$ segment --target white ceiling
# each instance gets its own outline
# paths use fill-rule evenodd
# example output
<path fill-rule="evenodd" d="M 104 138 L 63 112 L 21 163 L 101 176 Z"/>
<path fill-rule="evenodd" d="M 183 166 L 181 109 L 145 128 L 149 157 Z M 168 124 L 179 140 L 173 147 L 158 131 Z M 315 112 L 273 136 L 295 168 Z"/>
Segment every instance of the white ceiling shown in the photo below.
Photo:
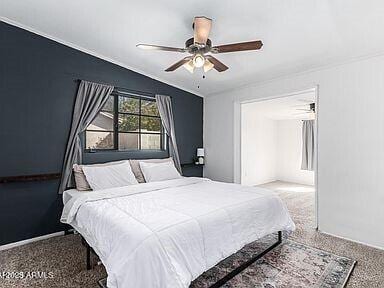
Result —
<path fill-rule="evenodd" d="M 359 57 L 381 53 L 384 49 L 384 39 L 382 31 L 384 24 L 384 2 L 380 0 L 248 0 L 183 0 L 141 1 L 105 0 L 0 0 L 0 15 L 6 21 L 18 24 L 39 33 L 152 77 L 204 96 L 256 82 L 264 81 L 284 75 L 351 60 Z M 182 47 L 186 39 L 192 37 L 191 23 L 194 16 L 203 15 L 213 18 L 213 27 L 210 37 L 215 45 L 259 39 L 265 43 L 261 51 L 230 53 L 216 56 L 231 69 L 221 73 L 210 71 L 203 80 L 201 71 L 192 75 L 184 69 L 168 73 L 163 70 L 184 56 L 180 53 L 139 50 L 134 46 L 138 43 L 149 43 L 171 46 Z"/>
<path fill-rule="evenodd" d="M 242 104 L 242 105 L 246 105 L 247 111 L 253 111 L 253 113 L 256 113 L 261 116 L 274 120 L 280 120 L 299 119 L 303 120 L 310 119 L 314 119 L 314 113 L 306 114 L 302 111 L 297 109 L 309 109 L 309 103 L 315 103 L 315 97 L 316 93 L 314 89 L 310 91 L 307 91 L 293 95 L 273 99 L 269 100 L 259 101 Z"/>

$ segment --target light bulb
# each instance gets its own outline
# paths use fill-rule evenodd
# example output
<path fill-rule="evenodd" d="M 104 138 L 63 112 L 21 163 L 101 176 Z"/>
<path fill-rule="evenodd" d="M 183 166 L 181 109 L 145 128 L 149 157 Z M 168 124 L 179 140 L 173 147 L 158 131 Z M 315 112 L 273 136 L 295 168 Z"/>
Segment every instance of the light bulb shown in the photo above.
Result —
<path fill-rule="evenodd" d="M 195 66 L 194 65 L 192 60 L 189 61 L 182 66 L 191 73 L 195 72 L 194 71 Z"/>
<path fill-rule="evenodd" d="M 195 67 L 199 68 L 203 66 L 205 62 L 205 58 L 200 54 L 196 54 L 193 59 L 193 63 Z"/>
<path fill-rule="evenodd" d="M 204 68 L 204 72 L 207 72 L 211 70 L 214 66 L 214 64 L 213 64 L 208 60 L 206 58 L 204 65 L 203 70 Z"/>

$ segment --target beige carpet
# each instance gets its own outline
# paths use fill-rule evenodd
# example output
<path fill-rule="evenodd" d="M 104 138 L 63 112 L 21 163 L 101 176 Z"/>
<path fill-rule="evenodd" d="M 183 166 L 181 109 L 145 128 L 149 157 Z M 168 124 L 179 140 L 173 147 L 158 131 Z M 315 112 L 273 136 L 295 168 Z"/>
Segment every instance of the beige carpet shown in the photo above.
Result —
<path fill-rule="evenodd" d="M 4 277 L 4 272 L 45 272 L 47 279 L 6 279 L 0 277 L 0 287 L 10 287 L 14 288 L 33 287 L 51 288 L 72 287 L 93 288 L 97 287 L 96 281 L 106 275 L 104 268 L 96 265 L 91 271 L 85 271 L 85 250 L 80 241 L 79 235 L 69 235 L 49 239 L 4 251 L 0 251 L 0 272 Z M 384 251 L 379 250 L 319 233 L 313 229 L 313 192 L 299 192 L 301 193 L 279 191 L 280 196 L 286 203 L 297 226 L 297 230 L 291 237 L 296 241 L 340 255 L 349 257 L 358 261 L 347 287 L 369 288 L 384 287 Z"/>
<path fill-rule="evenodd" d="M 349 257 L 357 261 L 357 264 L 349 280 L 347 287 L 365 288 L 384 287 L 384 251 L 334 237 L 318 232 L 314 229 L 314 192 L 293 192 L 292 187 L 297 187 L 299 191 L 311 191 L 311 186 L 277 181 L 258 186 L 268 188 L 276 191 L 286 204 L 296 225 L 296 231 L 290 237 L 294 240 L 309 245 L 313 247 L 332 252 L 338 255 Z M 288 191 L 283 191 L 286 186 Z"/>

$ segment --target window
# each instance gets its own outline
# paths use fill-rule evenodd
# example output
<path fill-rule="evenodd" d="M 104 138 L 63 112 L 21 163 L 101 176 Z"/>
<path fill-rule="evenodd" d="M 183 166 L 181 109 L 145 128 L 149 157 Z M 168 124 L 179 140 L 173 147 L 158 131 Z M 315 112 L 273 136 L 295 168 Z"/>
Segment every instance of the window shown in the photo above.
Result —
<path fill-rule="evenodd" d="M 146 149 L 160 150 L 164 150 L 164 130 L 161 124 L 161 121 L 155 100 L 130 96 L 123 96 L 114 94 L 111 95 L 102 109 L 86 130 L 85 136 L 86 150 L 90 151 L 97 150 L 148 150 Z"/>

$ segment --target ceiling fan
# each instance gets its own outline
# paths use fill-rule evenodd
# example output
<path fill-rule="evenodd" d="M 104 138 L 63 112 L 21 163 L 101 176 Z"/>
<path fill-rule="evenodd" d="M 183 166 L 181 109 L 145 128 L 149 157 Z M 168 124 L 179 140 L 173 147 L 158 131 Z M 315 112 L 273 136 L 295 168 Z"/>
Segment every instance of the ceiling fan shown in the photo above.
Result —
<path fill-rule="evenodd" d="M 215 54 L 251 50 L 259 50 L 263 45 L 262 41 L 259 40 L 247 42 L 229 44 L 216 46 L 212 46 L 212 42 L 209 38 L 208 39 L 212 24 L 212 20 L 204 16 L 194 17 L 194 21 L 192 27 L 194 31 L 194 36 L 185 42 L 185 48 L 179 48 L 146 44 L 137 44 L 136 46 L 143 49 L 152 50 L 158 50 L 183 53 L 187 52 L 192 55 L 186 57 L 165 69 L 166 72 L 170 72 L 175 70 L 182 66 L 192 73 L 193 73 L 195 68 L 203 67 L 205 73 L 213 68 L 219 72 L 227 71 L 228 67 L 210 54 L 206 55 L 206 53 L 211 53 Z"/>
<path fill-rule="evenodd" d="M 315 103 L 309 103 L 306 105 L 301 105 L 298 107 L 305 107 L 303 108 L 296 108 L 295 110 L 299 111 L 303 111 L 304 112 L 300 112 L 294 115 L 314 114 L 316 113 Z"/>

